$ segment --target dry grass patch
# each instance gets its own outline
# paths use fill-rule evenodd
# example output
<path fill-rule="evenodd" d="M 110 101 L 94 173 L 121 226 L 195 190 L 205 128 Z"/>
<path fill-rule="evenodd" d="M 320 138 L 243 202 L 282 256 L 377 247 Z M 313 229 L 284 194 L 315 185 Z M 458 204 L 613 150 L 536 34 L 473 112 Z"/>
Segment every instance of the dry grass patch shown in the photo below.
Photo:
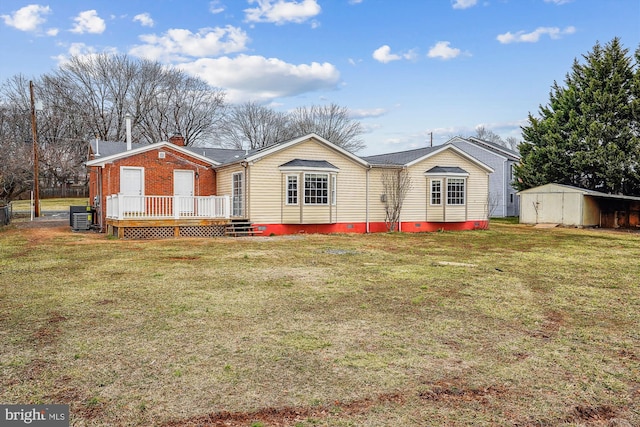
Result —
<path fill-rule="evenodd" d="M 640 244 L 639 235 L 568 229 L 538 230 L 513 224 L 497 224 L 487 231 L 452 233 L 306 236 L 241 239 L 182 239 L 158 241 L 119 241 L 88 233 L 71 233 L 67 227 L 43 231 L 13 227 L 0 233 L 0 401 L 11 403 L 69 403 L 74 425 L 190 425 L 263 426 L 428 425 L 604 425 L 614 419 L 640 425 L 640 292 L 638 287 Z"/>

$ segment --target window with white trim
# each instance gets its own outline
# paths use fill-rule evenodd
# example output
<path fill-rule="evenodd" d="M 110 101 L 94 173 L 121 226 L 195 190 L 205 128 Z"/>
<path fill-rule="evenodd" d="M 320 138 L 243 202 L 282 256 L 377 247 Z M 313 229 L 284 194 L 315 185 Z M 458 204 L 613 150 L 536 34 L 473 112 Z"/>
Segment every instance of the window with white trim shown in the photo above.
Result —
<path fill-rule="evenodd" d="M 329 201 L 328 174 L 307 173 L 305 176 L 305 181 L 304 186 L 305 196 L 304 203 L 308 205 L 327 205 Z"/>
<path fill-rule="evenodd" d="M 337 183 L 337 179 L 336 175 L 332 175 L 331 178 L 331 203 L 332 205 L 336 205 L 336 198 L 337 200 L 336 193 Z"/>
<path fill-rule="evenodd" d="M 439 180 L 432 180 L 431 183 L 431 205 L 441 205 L 442 201 L 442 181 L 438 179 Z"/>
<path fill-rule="evenodd" d="M 287 205 L 298 205 L 298 175 L 287 175 Z"/>
<path fill-rule="evenodd" d="M 465 178 L 447 178 L 447 205 L 464 205 L 465 201 Z"/>

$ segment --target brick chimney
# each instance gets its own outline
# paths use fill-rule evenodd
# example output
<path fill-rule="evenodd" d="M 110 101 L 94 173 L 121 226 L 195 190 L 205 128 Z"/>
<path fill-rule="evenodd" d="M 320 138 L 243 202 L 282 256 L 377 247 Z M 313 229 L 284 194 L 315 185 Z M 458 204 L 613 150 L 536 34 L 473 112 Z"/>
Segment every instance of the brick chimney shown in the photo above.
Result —
<path fill-rule="evenodd" d="M 179 146 L 184 146 L 185 144 L 185 140 L 183 136 L 178 132 L 177 131 L 174 135 L 169 138 L 169 142 Z"/>

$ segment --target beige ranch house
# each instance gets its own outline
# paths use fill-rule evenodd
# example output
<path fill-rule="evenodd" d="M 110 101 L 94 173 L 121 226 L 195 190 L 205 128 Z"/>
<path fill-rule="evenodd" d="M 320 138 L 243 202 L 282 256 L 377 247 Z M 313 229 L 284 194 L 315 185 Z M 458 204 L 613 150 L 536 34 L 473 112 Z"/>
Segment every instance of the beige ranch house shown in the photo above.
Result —
<path fill-rule="evenodd" d="M 363 233 L 388 231 L 384 207 L 393 199 L 393 188 L 383 185 L 383 176 L 403 174 L 409 178 L 410 185 L 403 202 L 396 230 L 407 232 L 484 229 L 488 227 L 488 191 L 490 167 L 451 144 L 360 158 L 314 133 L 253 151 L 184 146 L 184 139 L 174 136 L 171 141 L 145 145 L 92 141 L 90 159 L 86 164 L 90 172 L 90 189 L 97 225 L 101 230 L 125 238 L 151 238 L 177 236 L 222 236 L 229 230 L 243 230 L 249 234 L 276 235 L 300 233 Z"/>

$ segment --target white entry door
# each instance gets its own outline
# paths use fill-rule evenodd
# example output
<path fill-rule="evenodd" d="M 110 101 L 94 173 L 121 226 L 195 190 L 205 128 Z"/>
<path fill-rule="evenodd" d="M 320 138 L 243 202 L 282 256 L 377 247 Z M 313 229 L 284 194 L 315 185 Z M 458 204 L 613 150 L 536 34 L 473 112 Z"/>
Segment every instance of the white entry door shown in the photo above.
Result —
<path fill-rule="evenodd" d="M 131 212 L 140 213 L 144 212 L 144 204 L 143 200 L 144 196 L 144 169 L 135 167 L 121 167 L 120 174 L 120 193 L 127 197 L 123 198 L 122 203 L 124 203 L 124 212 Z"/>
<path fill-rule="evenodd" d="M 181 214 L 193 214 L 194 210 L 194 172 L 190 170 L 174 170 L 174 196 L 189 196 L 179 198 L 178 208 Z"/>

